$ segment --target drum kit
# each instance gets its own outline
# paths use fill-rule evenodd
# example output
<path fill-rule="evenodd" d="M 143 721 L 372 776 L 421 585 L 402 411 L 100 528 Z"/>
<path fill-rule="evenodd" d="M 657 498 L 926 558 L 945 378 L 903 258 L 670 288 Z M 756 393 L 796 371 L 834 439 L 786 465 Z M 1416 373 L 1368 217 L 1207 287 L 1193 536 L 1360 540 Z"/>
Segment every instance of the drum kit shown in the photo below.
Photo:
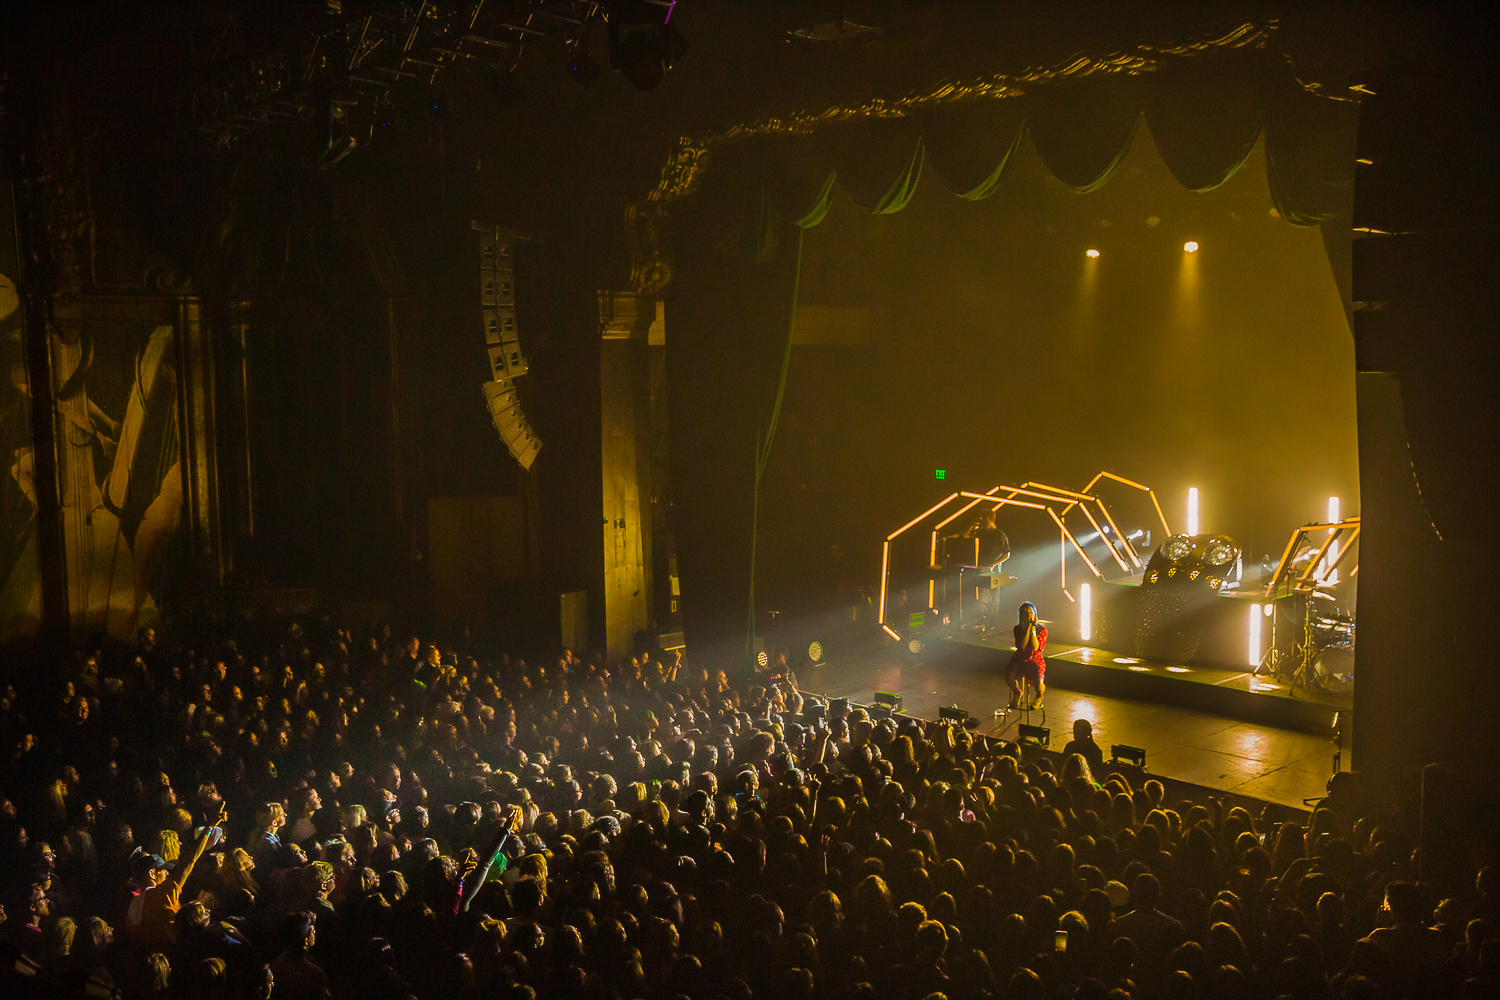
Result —
<path fill-rule="evenodd" d="M 1334 595 L 1319 586 L 1297 590 L 1296 599 L 1285 603 L 1294 609 L 1294 625 L 1300 625 L 1298 639 L 1290 650 L 1283 650 L 1280 644 L 1273 642 L 1257 670 L 1264 669 L 1288 684 L 1294 695 L 1299 689 L 1309 693 L 1316 691 L 1337 695 L 1351 692 L 1355 674 L 1355 617 L 1336 604 Z"/>

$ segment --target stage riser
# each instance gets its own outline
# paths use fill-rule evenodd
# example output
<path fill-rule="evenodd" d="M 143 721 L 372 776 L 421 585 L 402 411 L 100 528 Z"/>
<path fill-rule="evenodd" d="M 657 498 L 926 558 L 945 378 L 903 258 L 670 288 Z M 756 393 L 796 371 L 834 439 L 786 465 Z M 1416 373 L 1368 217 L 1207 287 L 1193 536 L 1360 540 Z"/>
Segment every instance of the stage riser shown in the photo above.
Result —
<path fill-rule="evenodd" d="M 1165 677 L 1157 674 L 1091 666 L 1067 660 L 1049 658 L 1046 678 L 1048 687 L 1182 708 L 1275 727 L 1310 732 L 1331 732 L 1335 710 L 1325 705 Z M 936 640 L 928 644 L 928 660 L 961 670 L 1003 673 L 1012 651 L 947 640 Z"/>
<path fill-rule="evenodd" d="M 1094 633 L 1090 645 L 1120 651 L 1122 655 L 1159 659 L 1181 664 L 1241 669 L 1251 669 L 1247 662 L 1250 610 L 1257 601 L 1248 597 L 1230 597 L 1180 588 L 1166 589 L 1156 593 L 1147 588 L 1106 583 L 1097 584 Z M 1263 619 L 1264 643 L 1270 644 L 1271 619 Z M 1164 606 L 1175 606 L 1175 613 L 1163 613 Z"/>

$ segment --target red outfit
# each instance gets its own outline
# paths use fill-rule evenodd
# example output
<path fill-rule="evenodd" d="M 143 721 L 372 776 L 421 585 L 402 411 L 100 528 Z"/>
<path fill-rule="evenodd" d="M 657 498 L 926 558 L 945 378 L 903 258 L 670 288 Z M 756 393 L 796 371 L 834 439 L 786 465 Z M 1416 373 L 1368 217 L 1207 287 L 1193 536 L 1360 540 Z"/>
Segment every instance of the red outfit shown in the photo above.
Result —
<path fill-rule="evenodd" d="M 1029 655 L 1022 653 L 1021 646 L 1026 630 L 1026 625 L 1017 624 L 1013 629 L 1017 648 L 1006 669 L 1007 680 L 1019 676 L 1039 686 L 1044 683 L 1046 663 L 1043 653 L 1047 640 L 1047 630 L 1045 626 L 1038 624 L 1035 629 L 1038 648 Z"/>

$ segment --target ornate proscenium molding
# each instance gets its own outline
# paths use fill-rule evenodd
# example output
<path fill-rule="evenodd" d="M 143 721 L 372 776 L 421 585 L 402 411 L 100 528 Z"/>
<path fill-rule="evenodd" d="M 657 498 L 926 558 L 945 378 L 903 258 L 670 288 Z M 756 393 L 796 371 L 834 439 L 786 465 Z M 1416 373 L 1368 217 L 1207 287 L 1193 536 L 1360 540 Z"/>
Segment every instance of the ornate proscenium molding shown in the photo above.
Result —
<path fill-rule="evenodd" d="M 928 90 L 890 98 L 873 98 L 857 104 L 831 106 L 818 111 L 796 111 L 783 116 L 751 119 L 700 136 L 681 136 L 676 140 L 655 188 L 625 210 L 626 233 L 632 253 L 632 291 L 659 294 L 672 279 L 671 264 L 663 248 L 663 227 L 669 204 L 694 193 L 717 148 L 740 141 L 773 134 L 809 134 L 828 124 L 864 118 L 901 118 L 926 108 L 979 99 L 1003 100 L 1023 95 L 1033 86 L 1100 76 L 1137 76 L 1156 71 L 1164 58 L 1193 57 L 1216 51 L 1269 48 L 1279 27 L 1274 19 L 1261 23 L 1245 23 L 1221 35 L 1165 46 L 1141 45 L 1130 51 L 1095 57 L 1079 54 L 1057 65 L 1030 68 L 1015 74 L 998 73 L 964 81 L 945 81 Z"/>

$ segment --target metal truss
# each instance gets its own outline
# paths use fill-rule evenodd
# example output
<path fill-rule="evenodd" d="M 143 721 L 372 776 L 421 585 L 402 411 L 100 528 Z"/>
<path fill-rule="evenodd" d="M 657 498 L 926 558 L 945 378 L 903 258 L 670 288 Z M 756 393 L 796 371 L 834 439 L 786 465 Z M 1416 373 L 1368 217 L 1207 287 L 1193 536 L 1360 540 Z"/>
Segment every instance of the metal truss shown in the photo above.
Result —
<path fill-rule="evenodd" d="M 311 35 L 293 50 L 279 51 L 250 62 L 237 71 L 198 93 L 198 132 L 224 146 L 243 136 L 295 118 L 311 119 L 326 111 L 341 126 L 350 150 L 369 134 L 377 120 L 389 110 L 392 89 L 402 82 L 432 87 L 450 70 L 463 67 L 513 69 L 527 40 L 569 35 L 606 16 L 600 4 L 586 0 L 425 0 L 381 5 L 374 12 L 339 19 L 340 2 L 329 4 L 336 27 Z"/>

